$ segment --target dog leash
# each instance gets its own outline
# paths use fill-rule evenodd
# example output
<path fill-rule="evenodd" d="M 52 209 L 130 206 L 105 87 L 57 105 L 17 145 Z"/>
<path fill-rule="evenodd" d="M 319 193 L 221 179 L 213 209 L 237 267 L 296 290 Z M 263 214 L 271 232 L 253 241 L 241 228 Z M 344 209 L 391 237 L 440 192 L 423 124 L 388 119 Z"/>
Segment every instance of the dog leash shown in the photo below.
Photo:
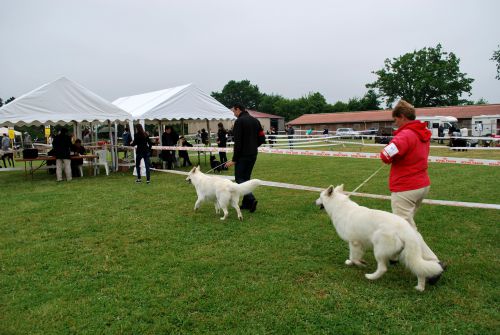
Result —
<path fill-rule="evenodd" d="M 211 169 L 204 173 L 207 174 L 211 172 L 224 165 L 226 162 L 223 162 L 223 163 Z"/>
<path fill-rule="evenodd" d="M 352 191 L 350 192 L 351 194 L 355 192 L 359 189 L 365 184 L 381 170 L 384 166 L 383 164 L 379 169 L 378 169 L 364 181 L 357 187 Z"/>

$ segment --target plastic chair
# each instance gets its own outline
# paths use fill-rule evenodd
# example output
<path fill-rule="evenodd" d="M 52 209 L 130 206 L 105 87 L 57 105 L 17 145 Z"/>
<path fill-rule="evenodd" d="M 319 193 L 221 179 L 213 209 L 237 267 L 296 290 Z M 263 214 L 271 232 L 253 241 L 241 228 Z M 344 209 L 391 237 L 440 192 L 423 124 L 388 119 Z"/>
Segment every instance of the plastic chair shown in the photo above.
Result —
<path fill-rule="evenodd" d="M 98 157 L 97 156 L 97 161 L 96 166 L 98 174 L 99 172 L 99 166 L 101 166 L 101 165 L 105 167 L 106 175 L 110 176 L 109 175 L 109 168 L 107 160 L 107 150 L 96 150 L 95 153 Z"/>

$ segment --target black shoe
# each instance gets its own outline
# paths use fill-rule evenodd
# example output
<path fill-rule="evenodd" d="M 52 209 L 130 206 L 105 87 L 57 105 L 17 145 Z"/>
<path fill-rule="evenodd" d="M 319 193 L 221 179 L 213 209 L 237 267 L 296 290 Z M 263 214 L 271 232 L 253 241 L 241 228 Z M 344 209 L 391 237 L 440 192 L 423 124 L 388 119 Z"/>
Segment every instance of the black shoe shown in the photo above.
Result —
<path fill-rule="evenodd" d="M 138 179 L 134 182 L 136 183 L 140 183 L 143 181 L 140 179 Z"/>
<path fill-rule="evenodd" d="M 446 263 L 441 263 L 443 262 L 439 261 L 439 264 L 443 270 L 440 274 L 430 277 L 426 278 L 426 283 L 430 285 L 434 285 L 438 282 L 441 277 L 443 273 L 447 268 L 448 267 Z"/>
<path fill-rule="evenodd" d="M 249 212 L 252 213 L 256 211 L 256 209 L 258 201 L 256 200 L 254 200 L 249 209 Z"/>

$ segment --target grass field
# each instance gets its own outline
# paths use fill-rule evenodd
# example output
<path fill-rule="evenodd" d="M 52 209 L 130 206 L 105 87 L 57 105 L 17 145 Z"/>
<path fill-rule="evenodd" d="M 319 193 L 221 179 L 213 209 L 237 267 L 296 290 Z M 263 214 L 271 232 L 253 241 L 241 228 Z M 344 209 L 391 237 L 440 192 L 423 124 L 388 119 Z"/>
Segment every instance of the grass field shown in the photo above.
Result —
<path fill-rule="evenodd" d="M 379 281 L 369 282 L 363 275 L 376 267 L 373 256 L 368 252 L 366 270 L 343 265 L 348 253 L 347 245 L 338 238 L 326 214 L 313 205 L 318 193 L 263 187 L 254 192 L 260 203 L 256 213 L 243 212 L 244 222 L 239 222 L 232 210 L 227 221 L 221 222 L 210 204 L 204 204 L 198 213 L 192 213 L 196 193 L 183 176 L 154 172 L 151 185 L 135 184 L 133 175 L 120 173 L 75 179 L 71 182 L 56 183 L 53 175 L 37 172 L 33 181 L 25 179 L 22 172 L 0 172 L 2 191 L 2 233 L 0 237 L 0 334 L 108 334 L 213 333 L 236 334 L 290 333 L 375 334 L 498 334 L 500 297 L 499 227 L 500 211 L 423 205 L 416 218 L 417 225 L 429 245 L 449 267 L 440 282 L 421 293 L 414 290 L 416 278 L 401 265 L 393 266 Z M 260 154 L 254 172 L 254 178 L 322 187 L 343 182 L 346 190 L 352 190 L 381 165 L 375 160 L 285 156 Z M 491 167 L 430 164 L 432 188 L 428 198 L 500 204 L 500 168 Z M 389 169 L 385 168 L 359 192 L 387 194 L 387 176 Z M 353 197 L 359 204 L 390 211 L 389 201 Z"/>

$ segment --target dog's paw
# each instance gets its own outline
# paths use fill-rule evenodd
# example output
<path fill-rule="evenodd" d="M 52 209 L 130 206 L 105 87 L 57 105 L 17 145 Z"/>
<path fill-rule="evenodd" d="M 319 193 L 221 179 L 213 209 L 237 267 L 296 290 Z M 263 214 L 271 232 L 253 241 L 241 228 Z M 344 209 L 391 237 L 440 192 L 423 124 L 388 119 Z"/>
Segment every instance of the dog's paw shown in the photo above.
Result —
<path fill-rule="evenodd" d="M 422 292 L 425 290 L 425 286 L 423 287 L 419 285 L 418 285 L 414 287 L 417 291 Z"/>
<path fill-rule="evenodd" d="M 241 221 L 243 221 L 243 216 L 239 216 L 238 219 Z"/>
<path fill-rule="evenodd" d="M 365 274 L 365 277 L 370 280 L 373 280 L 378 279 L 378 276 L 377 276 L 373 274 Z"/>
<path fill-rule="evenodd" d="M 345 262 L 346 265 L 351 266 L 355 264 L 349 259 L 348 258 Z"/>
<path fill-rule="evenodd" d="M 223 216 L 223 217 L 220 218 L 221 221 L 223 221 L 227 218 Z"/>

